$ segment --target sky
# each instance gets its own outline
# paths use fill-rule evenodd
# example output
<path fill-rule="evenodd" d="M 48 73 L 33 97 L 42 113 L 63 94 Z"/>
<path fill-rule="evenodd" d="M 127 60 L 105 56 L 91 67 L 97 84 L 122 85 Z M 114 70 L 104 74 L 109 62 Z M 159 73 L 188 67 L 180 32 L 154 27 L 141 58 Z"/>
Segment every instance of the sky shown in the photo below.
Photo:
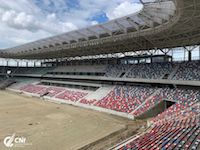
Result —
<path fill-rule="evenodd" d="M 0 0 L 0 49 L 10 48 L 15 46 L 47 37 L 82 28 L 101 23 L 136 12 L 142 9 L 142 4 L 140 4 L 139 0 Z"/>

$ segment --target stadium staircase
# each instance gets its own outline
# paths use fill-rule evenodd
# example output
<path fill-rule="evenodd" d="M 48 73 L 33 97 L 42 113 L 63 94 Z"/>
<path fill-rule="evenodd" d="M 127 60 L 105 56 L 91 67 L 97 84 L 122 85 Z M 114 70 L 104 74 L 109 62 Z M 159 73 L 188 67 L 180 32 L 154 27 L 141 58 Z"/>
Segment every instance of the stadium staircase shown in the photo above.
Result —
<path fill-rule="evenodd" d="M 97 100 L 95 103 L 104 98 L 110 91 L 114 89 L 114 86 L 108 86 L 104 87 L 101 87 L 97 90 L 94 92 L 92 92 L 85 97 L 83 98 L 85 99 L 92 100 L 93 99 Z"/>
<path fill-rule="evenodd" d="M 157 90 L 151 95 L 140 105 L 134 110 L 129 114 L 132 114 L 136 111 L 141 107 L 144 105 L 150 100 L 157 94 L 160 92 L 160 89 Z M 150 107 L 150 109 L 151 109 L 151 108 Z"/>
<path fill-rule="evenodd" d="M 126 77 L 129 73 L 130 72 L 132 71 L 132 67 L 130 67 L 123 76 L 123 78 L 127 78 Z"/>
<path fill-rule="evenodd" d="M 169 75 L 168 79 L 171 80 L 178 70 L 180 66 L 180 64 L 178 64 L 174 69 L 170 75 Z"/>

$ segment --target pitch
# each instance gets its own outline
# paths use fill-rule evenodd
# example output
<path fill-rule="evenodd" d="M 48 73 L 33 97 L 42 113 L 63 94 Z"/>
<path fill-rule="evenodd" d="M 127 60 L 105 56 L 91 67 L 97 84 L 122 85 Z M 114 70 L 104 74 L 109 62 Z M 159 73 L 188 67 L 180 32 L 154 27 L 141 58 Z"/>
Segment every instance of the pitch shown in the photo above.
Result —
<path fill-rule="evenodd" d="M 5 137 L 14 133 L 17 135 L 23 136 L 27 138 L 26 143 L 31 144 L 19 148 L 15 147 L 15 150 L 21 149 L 38 150 L 46 150 L 44 149 L 53 150 L 57 149 L 62 150 L 69 150 L 78 149 L 88 144 L 98 140 L 110 134 L 119 130 L 123 130 L 126 126 L 126 122 L 124 119 L 115 117 L 107 114 L 97 112 L 79 108 L 67 105 L 61 105 L 48 102 L 40 100 L 37 98 L 31 98 L 25 97 L 8 92 L 4 92 L 0 91 L 0 145 L 0 150 L 9 149 L 2 143 Z"/>

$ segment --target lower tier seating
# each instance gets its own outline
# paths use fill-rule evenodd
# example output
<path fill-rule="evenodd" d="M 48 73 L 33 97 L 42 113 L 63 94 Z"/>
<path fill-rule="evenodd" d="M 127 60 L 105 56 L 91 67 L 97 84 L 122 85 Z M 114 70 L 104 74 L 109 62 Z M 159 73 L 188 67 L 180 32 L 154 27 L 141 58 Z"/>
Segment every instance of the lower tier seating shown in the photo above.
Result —
<path fill-rule="evenodd" d="M 134 112 L 133 114 L 136 116 L 138 116 L 144 113 L 148 110 L 152 108 L 159 103 L 164 100 L 170 101 L 177 102 L 176 106 L 177 105 L 184 108 L 188 106 L 186 105 L 189 105 L 189 103 L 200 100 L 200 92 L 199 90 L 181 89 L 177 89 L 161 88 L 163 89 L 159 89 L 156 94 L 149 99 L 135 111 Z M 171 109 L 175 108 L 173 105 Z M 177 110 L 178 107 L 175 107 Z M 162 116 L 161 117 L 162 119 Z M 160 118 L 159 119 L 160 121 Z"/>
<path fill-rule="evenodd" d="M 200 138 L 199 107 L 199 102 L 197 102 L 192 105 L 180 111 L 181 110 L 177 111 L 174 115 L 174 113 L 169 116 L 169 114 L 164 114 L 166 115 L 162 117 L 167 117 L 167 116 L 172 119 L 166 121 L 160 122 L 155 122 L 153 123 L 154 127 L 149 131 L 145 133 L 138 138 L 129 141 L 128 144 L 123 145 L 118 149 L 121 150 L 198 150 L 200 147 Z"/>
<path fill-rule="evenodd" d="M 40 96 L 44 96 L 53 97 L 66 100 L 74 101 L 78 101 L 83 98 L 83 97 L 87 95 L 87 94 L 88 93 L 84 92 L 69 90 L 64 88 L 56 87 L 50 87 L 39 85 L 35 85 L 29 84 L 31 85 L 27 85 L 21 88 L 20 90 L 26 92 L 39 95 Z"/>
<path fill-rule="evenodd" d="M 25 92 L 36 94 L 38 94 L 40 92 L 41 94 L 41 91 L 46 91 L 47 87 L 42 86 L 38 85 L 34 85 L 31 84 L 27 85 L 21 88 L 20 90 L 24 91 Z"/>
<path fill-rule="evenodd" d="M 61 95 L 56 96 L 56 98 L 67 100 L 71 100 L 70 101 L 76 102 L 80 100 L 87 95 L 87 93 L 74 91 L 66 90 L 64 91 L 66 92 L 59 94 Z"/>
<path fill-rule="evenodd" d="M 79 102 L 83 104 L 87 104 L 90 105 L 94 104 L 97 100 L 95 99 L 89 100 L 85 99 L 81 99 Z"/>
<path fill-rule="evenodd" d="M 101 100 L 96 103 L 96 106 L 102 107 L 104 108 L 122 112 L 126 113 L 130 113 L 131 112 L 139 106 L 152 94 L 156 91 L 156 88 L 145 87 L 135 86 L 116 86 L 110 93 Z"/>

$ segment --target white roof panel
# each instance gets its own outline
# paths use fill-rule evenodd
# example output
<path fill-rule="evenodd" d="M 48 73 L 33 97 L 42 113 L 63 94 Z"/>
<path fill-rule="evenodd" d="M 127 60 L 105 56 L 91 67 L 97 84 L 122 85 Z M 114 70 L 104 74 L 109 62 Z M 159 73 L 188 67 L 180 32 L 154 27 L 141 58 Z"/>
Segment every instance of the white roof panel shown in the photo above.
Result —
<path fill-rule="evenodd" d="M 127 28 L 133 27 L 133 25 L 131 25 L 126 19 L 122 19 L 118 21 L 121 25 Z"/>
<path fill-rule="evenodd" d="M 120 30 L 120 28 L 115 22 L 111 22 L 111 23 L 104 24 L 104 28 L 105 27 L 111 31 L 112 31 Z"/>

